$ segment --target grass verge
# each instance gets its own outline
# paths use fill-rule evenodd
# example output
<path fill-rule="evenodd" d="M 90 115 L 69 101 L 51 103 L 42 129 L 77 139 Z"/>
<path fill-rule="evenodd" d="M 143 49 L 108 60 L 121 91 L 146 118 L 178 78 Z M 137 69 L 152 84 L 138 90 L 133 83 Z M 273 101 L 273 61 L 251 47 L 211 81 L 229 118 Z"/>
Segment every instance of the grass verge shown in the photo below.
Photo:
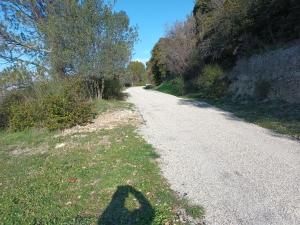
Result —
<path fill-rule="evenodd" d="M 210 99 L 206 97 L 201 93 L 192 93 L 184 95 L 181 95 L 177 87 L 171 87 L 172 83 L 168 82 L 167 84 L 165 83 L 155 89 L 156 90 L 166 93 L 187 98 L 201 101 L 205 101 L 212 105 L 232 113 L 236 116 L 240 118 L 244 119 L 249 122 L 254 123 L 262 127 L 267 128 L 279 133 L 283 134 L 288 135 L 295 138 L 300 139 L 300 104 L 291 104 L 286 102 L 280 101 L 260 101 L 252 100 L 234 101 L 230 98 L 216 99 Z"/>
<path fill-rule="evenodd" d="M 174 80 L 166 81 L 165 81 L 158 86 L 153 89 L 155 90 L 169 94 L 177 96 L 181 96 L 183 93 L 183 87 L 181 81 L 177 79 Z"/>
<path fill-rule="evenodd" d="M 229 98 L 217 99 L 209 99 L 201 97 L 201 94 L 191 94 L 184 97 L 195 99 L 198 100 L 203 100 L 207 102 L 212 105 L 232 113 L 236 116 L 243 119 L 248 122 L 256 124 L 260 126 L 274 131 L 281 134 L 288 135 L 299 140 L 300 136 L 300 104 L 292 104 L 282 101 L 271 101 L 273 100 L 263 101 L 251 100 L 251 99 L 239 101 L 234 101 Z"/>
<path fill-rule="evenodd" d="M 155 160 L 158 156 L 150 145 L 146 143 L 136 132 L 134 127 L 129 124 L 108 130 L 101 130 L 90 133 L 84 133 L 62 136 L 57 132 L 51 132 L 39 130 L 29 130 L 15 133 L 5 132 L 0 133 L 0 216 L 1 224 L 57 224 L 119 224 L 130 225 L 137 224 L 143 225 L 152 224 L 183 224 L 185 221 L 180 221 L 177 208 L 183 208 L 194 216 L 202 217 L 203 212 L 199 207 L 195 208 L 184 203 L 175 196 L 162 176 Z M 98 111 L 103 112 L 108 110 L 128 108 L 128 104 L 116 101 L 111 102 L 97 103 Z"/>

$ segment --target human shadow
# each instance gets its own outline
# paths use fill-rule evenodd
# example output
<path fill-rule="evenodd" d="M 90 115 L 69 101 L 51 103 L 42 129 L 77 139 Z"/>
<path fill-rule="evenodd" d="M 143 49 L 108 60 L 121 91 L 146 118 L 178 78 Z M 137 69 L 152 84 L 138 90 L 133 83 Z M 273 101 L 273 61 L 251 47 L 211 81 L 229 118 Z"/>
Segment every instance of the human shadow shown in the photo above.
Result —
<path fill-rule="evenodd" d="M 154 215 L 154 210 L 149 202 L 141 192 L 130 186 L 119 186 L 114 194 L 110 203 L 101 216 L 98 221 L 98 225 L 151 225 Z M 139 209 L 130 210 L 125 206 L 126 198 L 131 194 L 136 200 L 139 205 Z"/>

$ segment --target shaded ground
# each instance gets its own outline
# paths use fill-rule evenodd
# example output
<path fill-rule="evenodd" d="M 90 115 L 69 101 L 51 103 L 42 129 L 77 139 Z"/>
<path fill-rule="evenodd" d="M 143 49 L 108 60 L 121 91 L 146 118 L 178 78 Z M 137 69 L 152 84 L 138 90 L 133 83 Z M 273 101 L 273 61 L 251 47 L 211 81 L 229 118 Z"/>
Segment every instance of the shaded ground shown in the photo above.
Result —
<path fill-rule="evenodd" d="M 241 224 L 261 225 L 272 224 L 300 224 L 300 143 L 287 137 L 276 134 L 271 131 L 246 122 L 232 114 L 211 106 L 204 102 L 197 102 L 180 98 L 154 91 L 145 90 L 141 88 L 130 88 L 127 92 L 131 95 L 130 101 L 136 104 L 146 123 L 140 131 L 144 136 L 158 151 L 161 156 L 161 167 L 165 176 L 171 184 L 172 188 L 183 195 L 187 195 L 193 202 L 203 205 L 206 211 L 206 224 L 220 224 L 224 225 Z"/>
<path fill-rule="evenodd" d="M 220 99 L 216 99 L 208 98 L 207 94 L 199 92 L 193 93 L 188 93 L 183 96 L 182 85 L 181 87 L 175 79 L 170 81 L 166 81 L 161 84 L 154 89 L 168 94 L 171 94 L 177 96 L 182 96 L 185 98 L 200 101 L 205 101 L 210 103 L 210 104 L 229 112 L 233 113 L 237 117 L 244 119 L 249 122 L 257 124 L 260 126 L 270 129 L 282 134 L 286 134 L 295 138 L 300 139 L 300 104 L 292 104 L 287 102 L 276 100 L 266 100 L 244 99 L 237 99 L 233 101 L 230 97 Z"/>
<path fill-rule="evenodd" d="M 254 123 L 266 128 L 271 129 L 279 133 L 286 134 L 295 138 L 300 139 L 300 104 L 291 104 L 286 102 L 280 101 L 257 101 L 253 100 L 233 101 L 229 99 L 222 99 L 218 100 L 206 100 L 212 105 L 214 105 L 224 110 L 231 112 L 236 116 L 244 119 L 249 122 Z M 195 99 L 199 101 L 204 100 L 199 94 L 191 94 L 186 96 Z"/>

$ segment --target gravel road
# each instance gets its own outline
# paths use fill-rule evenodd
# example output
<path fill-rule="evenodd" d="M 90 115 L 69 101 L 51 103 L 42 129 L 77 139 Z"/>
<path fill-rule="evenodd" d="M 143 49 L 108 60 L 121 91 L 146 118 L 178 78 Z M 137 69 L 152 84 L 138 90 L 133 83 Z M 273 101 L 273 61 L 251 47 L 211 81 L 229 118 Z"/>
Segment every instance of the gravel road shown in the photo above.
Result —
<path fill-rule="evenodd" d="M 141 129 L 142 134 L 157 150 L 161 156 L 161 170 L 170 183 L 173 190 L 185 195 L 195 203 L 204 206 L 206 213 L 205 223 L 209 225 L 236 225 L 240 224 L 247 225 L 300 225 L 300 142 L 276 134 L 268 130 L 243 121 L 228 113 L 202 102 L 196 102 L 179 98 L 158 92 L 144 89 L 140 87 L 128 89 L 129 101 L 135 104 L 145 120 L 145 124 Z"/>

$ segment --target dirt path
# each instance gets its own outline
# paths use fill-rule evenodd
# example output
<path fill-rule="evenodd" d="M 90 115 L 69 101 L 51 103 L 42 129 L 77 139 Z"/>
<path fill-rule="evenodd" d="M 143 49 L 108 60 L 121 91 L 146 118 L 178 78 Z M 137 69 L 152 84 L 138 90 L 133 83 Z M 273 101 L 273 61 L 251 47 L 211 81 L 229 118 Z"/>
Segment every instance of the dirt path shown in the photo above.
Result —
<path fill-rule="evenodd" d="M 238 224 L 265 225 L 271 224 L 286 225 L 300 224 L 300 143 L 249 123 L 242 121 L 228 113 L 201 102 L 195 102 L 178 98 L 173 96 L 153 91 L 148 91 L 141 88 L 131 88 L 127 90 L 130 95 L 129 101 L 135 103 L 146 123 L 141 129 L 141 132 L 149 142 L 157 148 L 161 156 L 161 169 L 175 191 L 188 196 L 193 202 L 204 206 L 206 213 L 206 224 L 211 225 L 234 225 Z"/>

